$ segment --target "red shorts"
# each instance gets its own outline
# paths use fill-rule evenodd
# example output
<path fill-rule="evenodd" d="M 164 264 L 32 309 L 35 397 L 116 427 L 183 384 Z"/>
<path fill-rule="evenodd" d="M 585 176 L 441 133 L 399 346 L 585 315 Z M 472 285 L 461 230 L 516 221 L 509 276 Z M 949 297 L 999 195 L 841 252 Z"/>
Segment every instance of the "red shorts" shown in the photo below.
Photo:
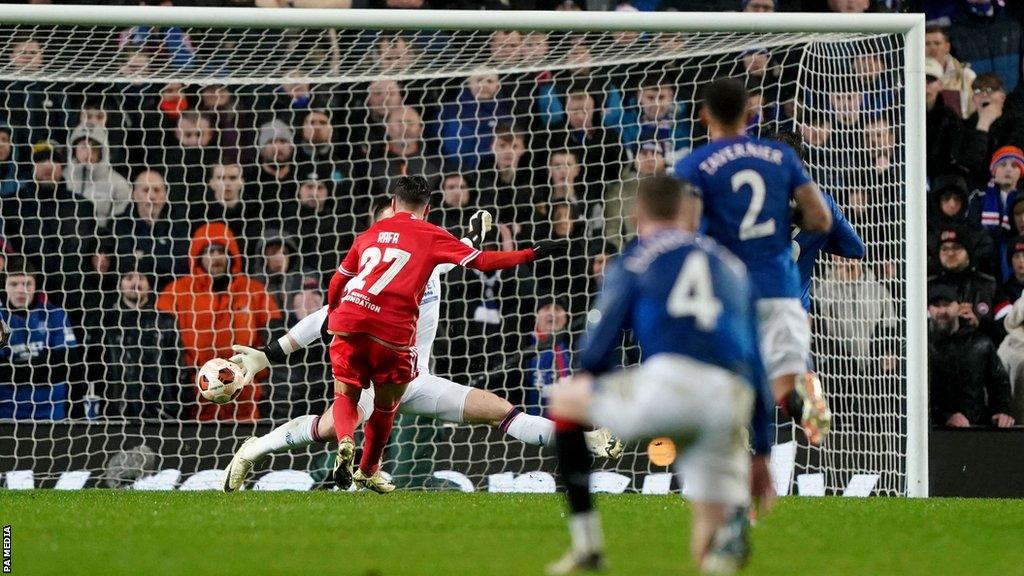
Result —
<path fill-rule="evenodd" d="M 395 349 L 384 345 L 365 334 L 354 334 L 346 336 L 334 336 L 329 349 L 333 375 L 336 380 L 363 389 L 367 388 L 372 384 L 379 385 L 406 385 L 418 376 L 416 348 L 402 349 Z"/>

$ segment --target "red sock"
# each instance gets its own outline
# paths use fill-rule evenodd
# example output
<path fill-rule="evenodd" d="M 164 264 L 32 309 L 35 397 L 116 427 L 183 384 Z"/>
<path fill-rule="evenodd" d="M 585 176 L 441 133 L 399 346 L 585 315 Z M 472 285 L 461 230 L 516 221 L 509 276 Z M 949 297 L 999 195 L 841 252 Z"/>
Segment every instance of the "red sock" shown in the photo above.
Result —
<path fill-rule="evenodd" d="M 364 434 L 364 445 L 359 468 L 366 476 L 370 476 L 377 471 L 384 449 L 388 443 L 398 405 L 396 403 L 388 412 L 376 406 L 369 419 L 365 422 L 363 430 Z"/>
<path fill-rule="evenodd" d="M 558 417 L 554 415 L 553 419 L 555 424 L 555 429 L 556 433 L 572 432 L 573 431 L 580 430 L 584 427 L 575 422 Z"/>
<path fill-rule="evenodd" d="M 332 411 L 336 436 L 339 442 L 345 437 L 353 438 L 358 416 L 357 407 L 357 403 L 350 397 L 340 393 L 336 393 Z"/>

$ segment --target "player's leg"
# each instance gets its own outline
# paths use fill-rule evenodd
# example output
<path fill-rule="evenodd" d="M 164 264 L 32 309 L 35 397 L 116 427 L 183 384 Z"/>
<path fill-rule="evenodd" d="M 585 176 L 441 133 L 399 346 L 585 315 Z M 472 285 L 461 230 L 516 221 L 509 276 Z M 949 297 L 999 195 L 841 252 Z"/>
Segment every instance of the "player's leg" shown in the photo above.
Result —
<path fill-rule="evenodd" d="M 324 437 L 319 435 L 321 416 L 313 415 L 304 415 L 291 420 L 275 428 L 264 436 L 247 438 L 238 449 L 224 473 L 223 490 L 229 492 L 236 490 L 242 485 L 254 466 L 271 454 L 281 452 L 296 450 L 317 442 L 323 442 Z M 333 438 L 333 422 L 330 433 Z"/>
<path fill-rule="evenodd" d="M 354 474 L 353 480 L 358 486 L 382 493 L 394 491 L 395 486 L 380 473 L 380 463 L 385 448 L 389 440 L 398 408 L 408 386 L 417 376 L 417 358 L 415 349 L 395 348 L 372 339 L 367 339 L 367 363 L 370 368 L 370 378 L 375 384 L 374 410 L 363 426 L 364 439 L 363 450 L 360 463 Z"/>
<path fill-rule="evenodd" d="M 810 333 L 807 315 L 798 299 L 762 299 L 757 302 L 759 333 L 762 356 L 776 402 L 784 413 L 795 420 L 799 420 L 810 442 L 818 445 L 830 429 L 832 416 L 822 391 L 819 380 L 808 372 L 810 349 Z"/>
<path fill-rule="evenodd" d="M 599 570 L 603 568 L 603 532 L 598 514 L 594 508 L 593 498 L 590 492 L 589 483 L 593 462 L 586 444 L 583 426 L 589 423 L 591 405 L 593 400 L 592 383 L 585 379 L 575 378 L 556 386 L 551 399 L 551 410 L 556 420 L 555 443 L 559 466 L 559 474 L 566 488 L 566 499 L 570 511 L 569 528 L 571 540 L 570 548 L 562 558 L 547 567 L 547 573 L 553 575 L 571 574 L 583 571 Z"/>
<path fill-rule="evenodd" d="M 551 446 L 554 442 L 555 423 L 550 419 L 524 413 L 505 399 L 492 392 L 462 385 L 432 374 L 422 373 L 409 385 L 399 407 L 399 413 L 417 415 L 454 423 L 477 424 L 486 424 L 497 428 L 509 436 L 528 444 L 542 446 Z M 615 458 L 621 456 L 624 445 L 605 428 L 585 432 L 587 447 L 596 457 Z"/>
<path fill-rule="evenodd" d="M 222 488 L 228 492 L 236 490 L 243 484 L 253 468 L 271 454 L 298 450 L 315 443 L 328 443 L 336 440 L 332 405 L 322 415 L 306 415 L 295 418 L 275 428 L 263 436 L 249 438 L 240 446 L 226 470 Z M 357 408 L 358 412 L 357 425 L 362 424 L 373 410 L 374 390 L 370 388 L 362 392 Z"/>
<path fill-rule="evenodd" d="M 371 414 L 364 424 L 364 444 L 360 463 L 353 475 L 353 482 L 359 487 L 369 489 L 379 493 L 389 493 L 395 489 L 395 485 L 380 473 L 380 464 L 384 450 L 390 437 L 395 416 L 406 388 L 405 384 L 383 384 L 375 389 L 374 408 Z"/>

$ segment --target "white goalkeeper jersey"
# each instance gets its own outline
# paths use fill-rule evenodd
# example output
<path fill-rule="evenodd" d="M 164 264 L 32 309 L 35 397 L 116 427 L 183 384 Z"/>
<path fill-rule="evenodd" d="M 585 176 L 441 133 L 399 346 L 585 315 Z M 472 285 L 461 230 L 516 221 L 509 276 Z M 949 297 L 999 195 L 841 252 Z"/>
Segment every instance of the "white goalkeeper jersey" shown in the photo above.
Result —
<path fill-rule="evenodd" d="M 416 347 L 418 359 L 418 369 L 421 374 L 429 374 L 431 354 L 439 323 L 440 311 L 440 304 L 442 296 L 441 277 L 456 266 L 450 264 L 443 264 L 436 267 L 429 278 L 419 306 L 419 317 L 416 328 Z M 324 307 L 299 322 L 287 332 L 303 349 L 321 337 L 321 329 L 328 316 L 328 307 Z"/>

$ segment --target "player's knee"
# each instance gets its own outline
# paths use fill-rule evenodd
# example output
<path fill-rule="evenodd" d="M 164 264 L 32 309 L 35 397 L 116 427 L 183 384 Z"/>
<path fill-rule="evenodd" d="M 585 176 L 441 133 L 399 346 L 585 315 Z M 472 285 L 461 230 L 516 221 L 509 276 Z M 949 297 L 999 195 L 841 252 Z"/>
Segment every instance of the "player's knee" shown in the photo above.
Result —
<path fill-rule="evenodd" d="M 469 423 L 485 423 L 495 426 L 499 426 L 514 407 L 509 401 L 491 392 L 475 389 L 471 389 L 466 396 L 463 417 Z"/>

